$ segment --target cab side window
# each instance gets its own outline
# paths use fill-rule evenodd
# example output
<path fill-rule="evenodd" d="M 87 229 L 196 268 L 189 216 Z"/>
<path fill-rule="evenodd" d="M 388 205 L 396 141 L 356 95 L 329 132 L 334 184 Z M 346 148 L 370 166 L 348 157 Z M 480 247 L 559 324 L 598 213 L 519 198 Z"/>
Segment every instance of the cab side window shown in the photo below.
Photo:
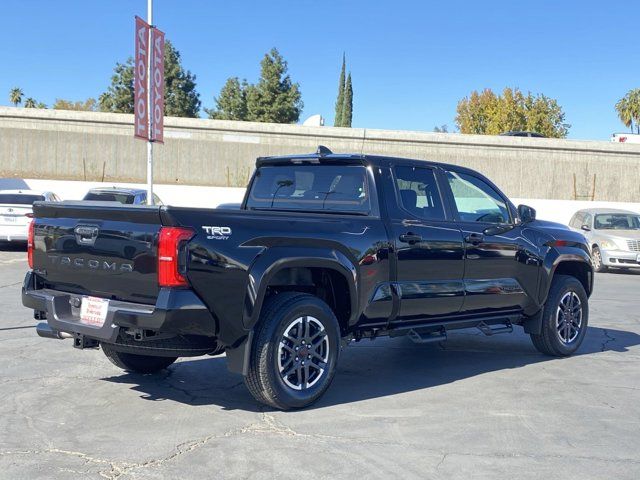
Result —
<path fill-rule="evenodd" d="M 484 181 L 477 177 L 464 173 L 449 171 L 447 175 L 448 182 L 451 188 L 460 220 L 466 222 L 495 223 L 493 224 L 508 223 L 512 220 L 506 202 L 496 190 Z"/>
<path fill-rule="evenodd" d="M 445 220 L 445 215 L 443 205 L 437 184 L 435 175 L 433 169 L 407 166 L 398 166 L 394 168 L 396 189 L 398 193 L 398 199 L 400 204 L 404 210 L 421 219 L 441 221 Z"/>

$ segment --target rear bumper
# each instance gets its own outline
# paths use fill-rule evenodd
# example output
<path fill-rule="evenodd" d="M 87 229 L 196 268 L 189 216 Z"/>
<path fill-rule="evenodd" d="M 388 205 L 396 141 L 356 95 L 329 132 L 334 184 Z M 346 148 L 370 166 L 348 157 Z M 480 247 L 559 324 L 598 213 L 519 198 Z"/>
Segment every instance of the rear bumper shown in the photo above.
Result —
<path fill-rule="evenodd" d="M 22 225 L 2 225 L 0 228 L 0 241 L 9 241 L 7 242 L 15 241 L 26 242 L 28 238 L 28 226 Z"/>
<path fill-rule="evenodd" d="M 101 328 L 79 322 L 78 311 L 71 306 L 72 300 L 83 295 L 48 289 L 35 289 L 35 275 L 31 271 L 26 274 L 22 290 L 22 301 L 24 306 L 45 313 L 47 322 L 54 331 L 80 334 L 85 336 L 114 344 L 121 327 L 137 328 L 162 333 L 186 335 L 197 335 L 213 337 L 217 334 L 216 322 L 207 308 L 193 291 L 184 289 L 161 289 L 155 305 L 149 305 L 110 300 L 106 320 Z"/>

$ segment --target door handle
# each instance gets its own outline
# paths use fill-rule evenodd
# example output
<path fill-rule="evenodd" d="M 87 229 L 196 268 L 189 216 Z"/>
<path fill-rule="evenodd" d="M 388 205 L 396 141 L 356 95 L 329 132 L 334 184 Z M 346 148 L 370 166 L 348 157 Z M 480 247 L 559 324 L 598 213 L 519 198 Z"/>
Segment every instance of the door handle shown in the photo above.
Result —
<path fill-rule="evenodd" d="M 410 233 L 402 234 L 400 235 L 399 240 L 402 242 L 410 244 L 414 244 L 422 241 L 422 237 L 419 235 L 408 232 Z"/>
<path fill-rule="evenodd" d="M 484 235 L 480 233 L 469 233 L 464 239 L 466 243 L 476 245 L 480 243 L 484 240 Z"/>

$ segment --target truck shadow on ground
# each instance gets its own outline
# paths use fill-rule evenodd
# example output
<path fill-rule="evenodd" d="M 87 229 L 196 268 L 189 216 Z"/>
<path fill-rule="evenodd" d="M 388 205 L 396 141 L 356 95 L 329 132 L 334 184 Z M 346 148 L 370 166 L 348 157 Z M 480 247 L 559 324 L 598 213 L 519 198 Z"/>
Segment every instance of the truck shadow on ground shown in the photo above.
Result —
<path fill-rule="evenodd" d="M 384 338 L 373 341 L 364 341 L 344 349 L 341 355 L 339 367 L 332 385 L 324 396 L 310 408 L 320 408 L 409 392 L 460 381 L 490 372 L 508 370 L 542 362 L 561 362 L 566 360 L 540 355 L 533 347 L 528 336 L 521 332 L 488 338 L 480 334 L 459 332 L 452 334 L 447 342 L 440 345 L 415 345 L 406 338 Z M 126 374 L 102 379 L 111 382 L 125 384 L 141 394 L 142 399 L 154 401 L 170 400 L 190 405 L 216 405 L 228 410 L 242 409 L 252 411 L 263 411 L 264 407 L 256 402 L 245 388 L 241 377 L 227 371 L 225 357 L 183 359 L 163 373 L 152 375 Z M 640 335 L 627 331 L 590 327 L 584 342 L 576 356 L 597 355 L 607 352 L 627 352 L 629 348 L 640 344 Z"/>

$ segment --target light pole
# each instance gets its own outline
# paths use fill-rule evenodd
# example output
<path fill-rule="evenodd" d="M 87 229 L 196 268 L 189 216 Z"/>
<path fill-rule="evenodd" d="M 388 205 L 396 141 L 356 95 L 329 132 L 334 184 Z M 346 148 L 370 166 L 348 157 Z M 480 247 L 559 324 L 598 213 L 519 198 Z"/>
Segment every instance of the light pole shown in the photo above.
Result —
<path fill-rule="evenodd" d="M 149 52 L 149 59 L 147 67 L 147 95 L 148 107 L 147 109 L 149 134 L 147 144 L 147 205 L 154 205 L 153 188 L 153 142 L 152 138 L 153 126 L 153 92 L 151 75 L 152 73 L 153 45 L 152 40 L 153 20 L 153 0 L 147 0 L 147 22 L 149 26 L 148 46 Z"/>

